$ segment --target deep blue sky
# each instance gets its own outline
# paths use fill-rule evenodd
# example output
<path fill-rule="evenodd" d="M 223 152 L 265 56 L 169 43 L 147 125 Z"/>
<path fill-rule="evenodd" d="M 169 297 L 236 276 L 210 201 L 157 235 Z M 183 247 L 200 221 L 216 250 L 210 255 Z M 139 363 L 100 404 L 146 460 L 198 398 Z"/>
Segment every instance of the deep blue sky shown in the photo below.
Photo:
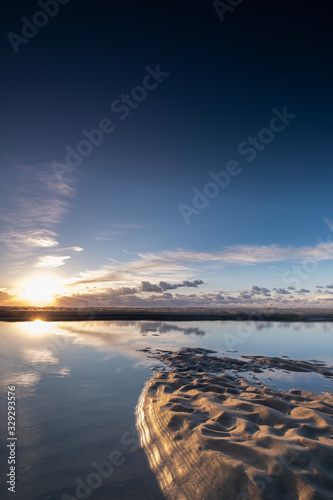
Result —
<path fill-rule="evenodd" d="M 330 238 L 333 217 L 331 188 L 333 179 L 331 154 L 332 120 L 332 34 L 328 0 L 316 7 L 312 2 L 262 1 L 243 1 L 221 20 L 212 2 L 191 1 L 146 2 L 67 1 L 54 17 L 36 16 L 42 1 L 2 1 L 0 18 L 2 62 L 1 126 L 1 264 L 0 303 L 13 304 L 23 297 L 32 299 L 33 281 L 68 296 L 57 301 L 63 305 L 173 305 L 276 304 L 280 305 L 329 304 L 333 253 L 333 244 L 318 250 L 319 241 Z M 157 68 L 168 75 L 133 108 L 125 119 L 110 109 L 111 103 L 141 84 L 149 68 Z M 194 189 L 203 192 L 212 172 L 224 171 L 231 160 L 237 161 L 242 171 L 201 210 L 193 205 Z M 66 161 L 67 147 L 75 148 L 85 138 L 81 130 L 94 130 L 105 117 L 116 127 L 75 168 Z M 250 153 L 240 154 L 238 146 L 252 136 L 268 137 L 260 130 L 269 127 L 275 110 L 282 113 L 284 106 L 295 118 L 279 132 L 274 132 L 264 146 L 260 140 L 255 159 L 249 162 Z M 47 24 L 23 42 L 25 19 Z M 181 285 L 181 289 L 160 287 L 160 281 Z M 294 264 L 306 268 L 296 280 Z M 186 220 L 184 206 L 195 211 Z M 312 258 L 311 271 L 304 261 Z M 196 279 L 205 283 L 193 286 Z M 257 291 L 252 286 L 270 289 Z"/>

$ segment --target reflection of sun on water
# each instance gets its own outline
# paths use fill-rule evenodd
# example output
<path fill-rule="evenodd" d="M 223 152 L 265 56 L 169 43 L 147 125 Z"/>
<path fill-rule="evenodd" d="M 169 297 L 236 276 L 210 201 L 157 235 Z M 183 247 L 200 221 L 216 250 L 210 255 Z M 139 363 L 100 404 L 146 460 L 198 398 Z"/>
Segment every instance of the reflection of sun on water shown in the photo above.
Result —
<path fill-rule="evenodd" d="M 36 320 L 28 322 L 24 322 L 20 324 L 20 327 L 23 327 L 24 331 L 25 331 L 30 334 L 40 335 L 44 334 L 48 332 L 50 328 L 50 323 L 42 321 L 43 320 L 36 319 Z"/>

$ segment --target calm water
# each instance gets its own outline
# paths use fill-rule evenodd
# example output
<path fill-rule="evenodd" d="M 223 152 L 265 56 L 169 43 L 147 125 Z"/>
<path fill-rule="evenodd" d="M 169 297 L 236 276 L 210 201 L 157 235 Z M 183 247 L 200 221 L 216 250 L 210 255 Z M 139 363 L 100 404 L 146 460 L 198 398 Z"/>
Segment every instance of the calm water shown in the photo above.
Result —
<path fill-rule="evenodd" d="M 145 353 L 137 350 L 148 347 L 175 350 L 184 346 L 195 346 L 209 348 L 231 357 L 255 354 L 273 356 L 288 356 L 295 359 L 317 359 L 333 366 L 333 323 L 262 323 L 212 322 L 92 322 L 61 323 L 0 323 L 0 377 L 1 405 L 0 428 L 2 445 L 7 438 L 6 419 L 7 385 L 15 385 L 17 401 L 17 479 L 15 496 L 7 491 L 5 475 L 8 471 L 7 450 L 2 446 L 0 453 L 2 498 L 15 498 L 19 500 L 120 499 L 153 500 L 162 498 L 155 480 L 139 447 L 135 426 L 135 407 L 144 384 L 151 374 L 151 367 L 159 364 Z M 272 381 L 259 374 L 262 380 L 281 389 L 299 388 L 319 393 L 333 390 L 333 381 L 315 374 L 292 374 L 276 371 L 268 373 Z"/>

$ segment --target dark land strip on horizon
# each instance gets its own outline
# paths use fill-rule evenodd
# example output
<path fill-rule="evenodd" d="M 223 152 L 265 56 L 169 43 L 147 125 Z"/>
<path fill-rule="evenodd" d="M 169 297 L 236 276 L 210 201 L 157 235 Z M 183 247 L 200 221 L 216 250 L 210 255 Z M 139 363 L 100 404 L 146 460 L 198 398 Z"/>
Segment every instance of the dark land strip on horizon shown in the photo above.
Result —
<path fill-rule="evenodd" d="M 329 309 L 299 308 L 292 309 L 264 308 L 189 308 L 115 308 L 109 307 L 93 308 L 19 307 L 0 307 L 0 321 L 33 321 L 37 319 L 44 321 L 84 321 L 91 320 L 98 321 L 125 320 L 179 321 L 274 321 L 297 322 L 333 321 L 333 310 Z"/>

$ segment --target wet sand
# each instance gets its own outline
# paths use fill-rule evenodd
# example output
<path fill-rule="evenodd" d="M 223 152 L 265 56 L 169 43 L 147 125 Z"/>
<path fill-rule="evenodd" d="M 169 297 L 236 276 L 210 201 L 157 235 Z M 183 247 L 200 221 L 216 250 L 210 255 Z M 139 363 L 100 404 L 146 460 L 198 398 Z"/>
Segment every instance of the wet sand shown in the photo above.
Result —
<path fill-rule="evenodd" d="M 301 309 L 303 308 L 293 309 L 265 308 L 266 309 L 252 308 L 168 308 L 66 308 L 47 307 L 43 308 L 33 307 L 0 307 L 0 321 L 31 321 L 37 319 L 48 321 L 77 321 L 92 320 L 96 321 L 101 320 L 146 320 L 169 321 L 213 321 L 217 320 L 228 321 L 286 321 L 290 322 L 299 321 L 307 322 L 320 321 L 333 321 L 333 311 L 329 309 Z"/>
<path fill-rule="evenodd" d="M 333 378 L 333 369 L 316 360 L 306 362 L 289 359 L 254 356 L 238 359 L 214 357 L 212 351 L 199 348 L 184 348 L 178 352 L 160 351 L 151 354 L 168 365 L 168 370 L 155 372 L 153 377 L 146 383 L 137 407 L 137 424 L 142 446 L 165 497 L 171 500 L 230 500 L 281 500 L 324 500 L 333 499 L 333 394 L 317 395 L 300 390 L 278 391 L 259 382 L 252 382 L 241 374 L 246 370 L 259 371 L 268 367 L 319 373 L 328 378 Z"/>

